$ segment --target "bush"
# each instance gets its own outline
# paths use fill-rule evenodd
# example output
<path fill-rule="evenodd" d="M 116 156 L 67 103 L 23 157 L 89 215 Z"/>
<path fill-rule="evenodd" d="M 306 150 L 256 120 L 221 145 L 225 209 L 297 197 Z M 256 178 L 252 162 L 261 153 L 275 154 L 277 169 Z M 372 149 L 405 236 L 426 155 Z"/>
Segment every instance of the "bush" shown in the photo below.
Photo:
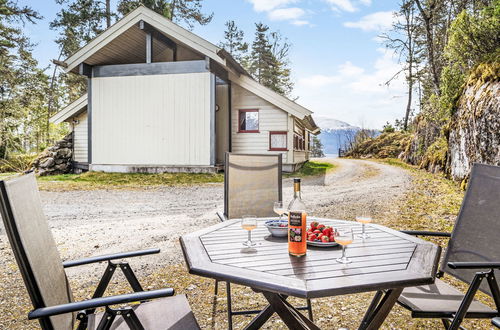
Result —
<path fill-rule="evenodd" d="M 33 160 L 36 158 L 37 154 L 11 154 L 8 159 L 0 159 L 0 173 L 5 172 L 23 172 L 28 170 L 31 168 Z"/>

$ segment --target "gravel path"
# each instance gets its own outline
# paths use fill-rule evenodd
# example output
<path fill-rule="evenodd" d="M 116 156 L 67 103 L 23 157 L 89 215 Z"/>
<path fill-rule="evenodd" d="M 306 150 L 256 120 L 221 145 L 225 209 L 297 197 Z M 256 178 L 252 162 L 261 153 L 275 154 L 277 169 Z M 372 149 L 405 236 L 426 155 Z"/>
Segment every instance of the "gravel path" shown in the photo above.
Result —
<path fill-rule="evenodd" d="M 208 184 L 202 186 L 180 187 L 168 187 L 139 191 L 83 191 L 61 192 L 41 192 L 44 209 L 64 260 L 80 258 L 95 255 L 155 247 L 161 248 L 161 254 L 144 258 L 134 268 L 140 273 L 147 274 L 168 264 L 176 264 L 183 261 L 178 241 L 179 236 L 196 228 L 205 227 L 219 222 L 215 212 L 223 209 L 223 184 Z M 303 199 L 313 215 L 318 216 L 344 218 L 352 217 L 357 209 L 369 206 L 379 211 L 388 207 L 392 201 L 406 191 L 411 179 L 409 173 L 400 168 L 368 161 L 343 159 L 331 159 L 339 168 L 325 176 L 303 179 L 302 191 Z M 68 269 L 68 276 L 84 285 L 102 271 L 102 264 Z M 286 203 L 292 198 L 292 179 L 285 179 L 283 197 Z M 5 248 L 6 238 L 2 229 L 0 237 L 0 246 Z M 0 257 L 3 252 L 0 248 Z"/>

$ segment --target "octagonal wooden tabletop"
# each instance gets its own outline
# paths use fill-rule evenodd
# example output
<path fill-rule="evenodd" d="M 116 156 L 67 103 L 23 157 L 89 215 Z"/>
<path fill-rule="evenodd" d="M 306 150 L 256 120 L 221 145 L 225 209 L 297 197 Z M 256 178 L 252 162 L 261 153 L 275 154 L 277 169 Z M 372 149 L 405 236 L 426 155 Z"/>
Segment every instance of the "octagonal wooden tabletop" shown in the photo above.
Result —
<path fill-rule="evenodd" d="M 340 246 L 327 248 L 308 247 L 307 255 L 303 257 L 288 256 L 287 238 L 276 238 L 271 236 L 264 223 L 267 219 L 259 219 L 257 228 L 252 231 L 252 240 L 258 244 L 250 249 L 241 244 L 247 239 L 247 231 L 242 229 L 239 220 L 231 220 L 182 236 L 180 240 L 185 259 L 190 273 L 243 285 L 259 290 L 306 298 L 314 298 L 369 291 L 407 287 L 433 283 L 440 254 L 440 248 L 434 244 L 380 225 L 372 224 L 365 226 L 370 238 L 363 240 L 356 235 L 361 233 L 361 225 L 356 222 L 316 218 L 307 220 L 316 221 L 337 228 L 352 227 L 355 234 L 354 242 L 347 247 L 346 254 L 353 262 L 349 264 L 339 264 L 334 260 L 342 255 Z"/>

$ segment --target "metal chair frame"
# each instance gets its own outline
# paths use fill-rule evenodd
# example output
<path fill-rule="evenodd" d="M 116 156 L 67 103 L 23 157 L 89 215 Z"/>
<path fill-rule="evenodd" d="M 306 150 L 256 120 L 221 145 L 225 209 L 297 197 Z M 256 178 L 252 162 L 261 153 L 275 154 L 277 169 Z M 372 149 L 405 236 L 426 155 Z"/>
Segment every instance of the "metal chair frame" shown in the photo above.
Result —
<path fill-rule="evenodd" d="M 38 319 L 41 329 L 54 330 L 54 325 L 49 317 L 76 312 L 77 330 L 87 329 L 89 319 L 89 315 L 93 314 L 98 307 L 105 307 L 105 313 L 98 326 L 97 330 L 109 330 L 116 317 L 121 316 L 132 330 L 140 330 L 144 328 L 133 309 L 127 307 L 116 309 L 108 307 L 113 305 L 129 303 L 142 303 L 154 299 L 173 296 L 175 292 L 172 288 L 144 291 L 130 265 L 126 262 L 113 262 L 113 260 L 150 255 L 159 253 L 161 249 L 151 249 L 98 256 L 82 259 L 62 262 L 63 269 L 67 268 L 107 261 L 107 266 L 91 299 L 77 302 L 72 302 L 49 306 L 45 306 L 44 298 L 36 281 L 34 271 L 28 259 L 15 219 L 4 180 L 0 182 L 0 214 L 4 221 L 6 231 L 28 292 L 34 307 L 28 314 L 28 320 Z M 116 268 L 120 268 L 134 292 L 114 296 L 102 297 L 112 278 Z"/>
<path fill-rule="evenodd" d="M 240 315 L 250 315 L 262 313 L 262 310 L 240 310 L 234 311 L 232 307 L 231 287 L 230 282 L 226 282 L 227 305 L 228 327 L 229 330 L 233 330 L 233 316 Z M 231 153 L 226 152 L 225 159 L 224 188 L 224 213 L 217 212 L 218 217 L 222 222 L 228 220 L 229 220 L 229 212 L 228 193 L 227 193 L 229 185 L 227 163 L 228 165 Z M 278 175 L 279 179 L 278 192 L 279 200 L 282 200 L 282 155 L 278 154 Z M 313 317 L 312 304 L 310 299 L 306 299 L 306 306 L 297 307 L 298 310 L 307 310 L 309 319 L 313 322 Z M 215 280 L 214 295 L 218 295 L 219 280 Z M 264 156 L 262 155 L 254 155 L 257 156 Z"/>
<path fill-rule="evenodd" d="M 475 262 L 452 262 L 448 261 L 448 252 L 436 276 L 438 278 L 443 277 L 445 273 L 444 264 L 450 269 L 466 269 L 477 270 L 472 280 L 468 283 L 469 285 L 467 292 L 466 292 L 456 313 L 447 313 L 443 312 L 441 317 L 440 317 L 445 328 L 454 330 L 459 328 L 464 319 L 468 317 L 468 310 L 478 290 L 481 290 L 480 286 L 484 279 L 486 279 L 490 291 L 490 295 L 495 303 L 498 316 L 500 316 L 500 293 L 499 286 L 495 278 L 495 270 L 500 270 L 500 260 L 491 262 L 487 261 Z M 412 235 L 419 236 L 445 237 L 450 239 L 448 246 L 453 243 L 453 233 L 426 231 L 414 231 L 402 230 L 401 232 Z M 419 312 L 417 317 L 437 317 L 434 315 L 429 315 Z M 475 315 L 474 318 L 487 318 L 492 316 L 481 315 Z M 480 166 L 492 166 L 490 165 L 475 164 L 475 167 Z M 473 167 L 471 178 L 472 181 L 475 172 Z M 462 214 L 464 205 L 462 205 L 459 216 Z M 460 226 L 460 222 L 456 222 L 455 227 Z M 416 313 L 412 313 L 412 317 L 416 317 Z M 463 200 L 467 200 L 467 193 Z M 458 278 L 452 274 L 449 275 Z M 468 282 L 461 279 L 464 282 Z"/>

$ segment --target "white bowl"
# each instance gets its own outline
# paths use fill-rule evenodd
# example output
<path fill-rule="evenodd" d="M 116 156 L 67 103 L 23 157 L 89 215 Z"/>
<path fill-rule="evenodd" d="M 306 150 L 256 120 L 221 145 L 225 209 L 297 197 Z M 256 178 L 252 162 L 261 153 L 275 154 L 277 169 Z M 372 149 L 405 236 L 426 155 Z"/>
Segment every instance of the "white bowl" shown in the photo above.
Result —
<path fill-rule="evenodd" d="M 288 221 L 286 220 L 281 220 L 277 219 L 279 220 L 269 220 L 265 222 L 265 225 L 271 234 L 275 237 L 287 237 L 288 235 Z M 287 226 L 280 227 L 279 224 L 284 224 Z"/>

